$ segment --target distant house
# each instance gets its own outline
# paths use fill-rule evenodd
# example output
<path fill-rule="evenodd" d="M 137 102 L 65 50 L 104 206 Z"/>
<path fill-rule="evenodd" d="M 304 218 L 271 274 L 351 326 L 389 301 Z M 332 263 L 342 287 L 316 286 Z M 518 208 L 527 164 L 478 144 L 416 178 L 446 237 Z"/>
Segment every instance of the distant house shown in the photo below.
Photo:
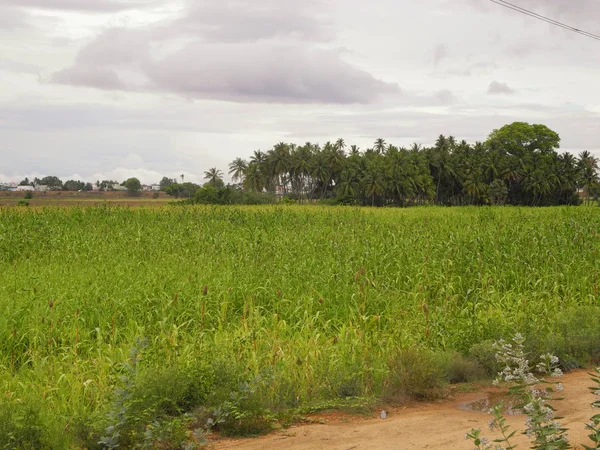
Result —
<path fill-rule="evenodd" d="M 15 188 L 16 191 L 33 191 L 36 189 L 32 186 L 28 185 L 20 185 Z"/>
<path fill-rule="evenodd" d="M 45 185 L 36 185 L 34 188 L 35 191 L 40 192 L 45 192 L 51 190 L 49 186 Z"/>
<path fill-rule="evenodd" d="M 161 190 L 161 186 L 158 184 L 153 184 L 150 187 L 152 192 L 153 191 L 159 191 Z"/>
<path fill-rule="evenodd" d="M 112 190 L 117 191 L 127 191 L 127 188 L 118 184 L 113 184 L 111 187 Z"/>

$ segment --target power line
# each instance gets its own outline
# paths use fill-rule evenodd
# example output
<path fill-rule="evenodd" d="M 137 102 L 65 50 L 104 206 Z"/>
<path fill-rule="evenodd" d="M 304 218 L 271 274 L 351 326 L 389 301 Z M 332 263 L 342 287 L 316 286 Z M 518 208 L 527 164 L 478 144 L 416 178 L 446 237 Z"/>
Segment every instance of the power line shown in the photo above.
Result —
<path fill-rule="evenodd" d="M 577 28 L 563 23 L 542 15 L 529 10 L 507 1 L 501 0 L 490 0 L 491 2 L 534 18 L 545 22 L 562 28 L 582 35 L 596 40 L 600 40 L 600 36 Z"/>

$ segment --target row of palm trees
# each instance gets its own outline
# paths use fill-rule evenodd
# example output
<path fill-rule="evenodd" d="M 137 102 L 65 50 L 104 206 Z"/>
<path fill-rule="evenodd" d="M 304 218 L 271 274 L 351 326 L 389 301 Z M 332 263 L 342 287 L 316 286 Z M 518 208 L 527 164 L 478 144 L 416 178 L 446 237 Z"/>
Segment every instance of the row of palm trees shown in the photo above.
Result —
<path fill-rule="evenodd" d="M 574 204 L 578 202 L 577 190 L 584 187 L 589 193 L 598 182 L 598 160 L 585 150 L 577 158 L 569 153 L 558 154 L 553 148 L 539 148 L 529 143 L 516 151 L 488 141 L 472 145 L 441 134 L 433 147 L 425 147 L 415 144 L 407 149 L 389 144 L 383 139 L 377 139 L 371 148 L 362 151 L 355 145 L 348 147 L 342 138 L 322 146 L 308 142 L 302 145 L 280 142 L 267 152 L 255 151 L 248 161 L 237 157 L 229 166 L 229 173 L 233 181 L 247 190 L 258 192 L 271 192 L 302 201 L 321 199 L 333 199 L 343 203 L 373 205 L 406 205 L 432 203 L 445 205 L 502 203 L 536 205 Z M 205 173 L 205 178 L 213 185 L 222 174 L 216 168 Z"/>

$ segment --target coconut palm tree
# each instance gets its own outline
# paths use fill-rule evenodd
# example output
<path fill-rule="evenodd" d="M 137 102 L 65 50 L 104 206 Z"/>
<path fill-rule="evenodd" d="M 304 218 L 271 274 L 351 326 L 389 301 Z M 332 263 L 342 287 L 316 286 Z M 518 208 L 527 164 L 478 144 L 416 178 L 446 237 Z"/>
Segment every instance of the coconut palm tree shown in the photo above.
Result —
<path fill-rule="evenodd" d="M 379 154 L 381 154 L 385 151 L 386 147 L 386 142 L 383 138 L 379 138 L 375 141 L 373 149 Z"/>
<path fill-rule="evenodd" d="M 208 184 L 212 185 L 214 187 L 218 187 L 218 186 L 223 184 L 222 176 L 223 176 L 222 172 L 216 168 L 212 168 L 207 171 L 204 172 L 204 179 L 207 180 Z"/>
<path fill-rule="evenodd" d="M 231 176 L 233 181 L 243 183 L 244 179 L 245 172 L 247 168 L 247 162 L 238 156 L 233 162 L 229 164 L 229 170 L 228 174 Z"/>

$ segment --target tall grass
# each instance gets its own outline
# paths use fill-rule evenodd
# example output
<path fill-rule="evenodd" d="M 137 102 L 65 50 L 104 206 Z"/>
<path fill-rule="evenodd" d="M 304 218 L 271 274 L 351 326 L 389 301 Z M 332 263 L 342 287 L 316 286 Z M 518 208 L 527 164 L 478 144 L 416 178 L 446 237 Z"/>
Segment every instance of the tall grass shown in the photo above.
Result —
<path fill-rule="evenodd" d="M 486 342 L 521 331 L 529 336 L 537 352 L 551 350 L 575 367 L 600 354 L 600 310 L 598 293 L 600 210 L 589 208 L 559 208 L 545 209 L 489 208 L 378 210 L 314 207 L 194 207 L 157 209 L 108 207 L 86 208 L 0 209 L 0 349 L 1 417 L 5 417 L 6 447 L 28 447 L 90 445 L 104 427 L 130 353 L 138 338 L 144 337 L 149 345 L 138 358 L 139 399 L 156 399 L 147 409 L 173 414 L 191 411 L 198 406 L 228 404 L 228 415 L 239 417 L 241 405 L 260 399 L 260 407 L 272 413 L 337 398 L 382 395 L 406 348 L 473 353 L 482 362 Z M 170 391 L 155 379 L 170 379 L 188 389 Z M 265 381 L 246 390 L 257 377 Z"/>

